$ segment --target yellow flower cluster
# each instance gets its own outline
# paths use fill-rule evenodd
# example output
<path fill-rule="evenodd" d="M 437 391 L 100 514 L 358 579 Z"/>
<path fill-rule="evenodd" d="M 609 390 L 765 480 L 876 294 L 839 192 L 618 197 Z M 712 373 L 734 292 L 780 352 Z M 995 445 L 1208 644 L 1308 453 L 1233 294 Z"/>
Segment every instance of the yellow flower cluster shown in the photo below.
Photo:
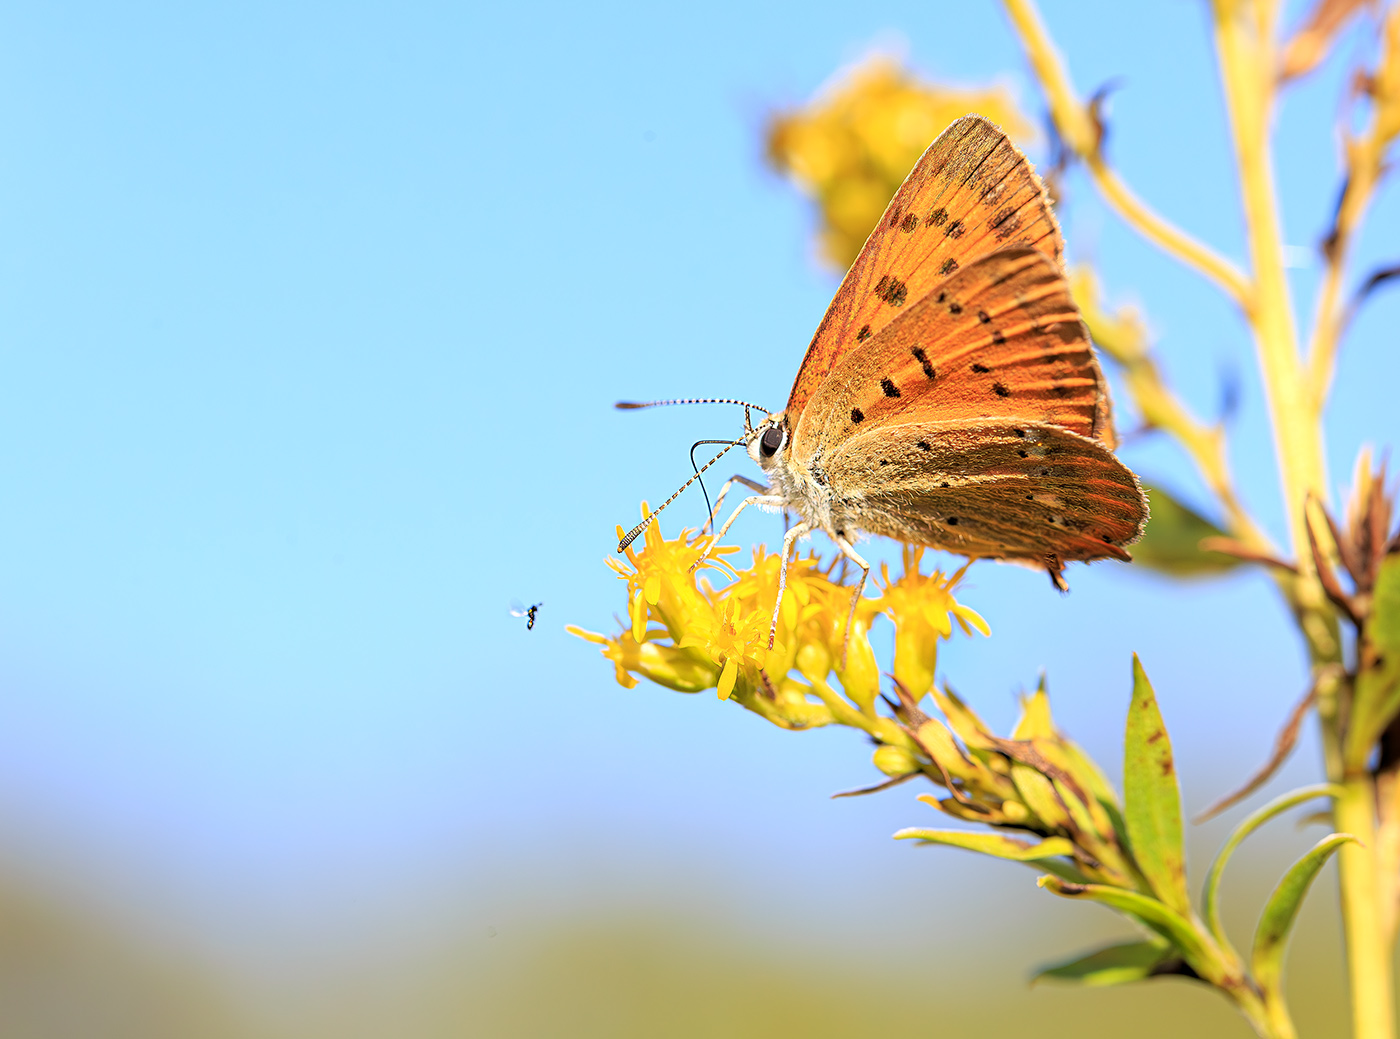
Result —
<path fill-rule="evenodd" d="M 877 54 L 845 72 L 805 108 L 773 117 L 767 131 L 768 160 L 820 204 L 822 218 L 821 245 L 825 258 L 843 271 L 850 265 L 890 200 L 928 144 L 954 120 L 970 112 L 978 112 L 999 125 L 1014 138 L 1024 139 L 1031 130 L 1005 89 L 961 90 L 925 83 L 891 57 Z"/>
<path fill-rule="evenodd" d="M 614 663 L 618 683 L 631 688 L 641 677 L 684 693 L 716 688 L 721 699 L 732 699 L 785 728 L 802 729 L 838 722 L 894 734 L 894 722 L 875 713 L 881 678 L 869 637 L 871 624 L 883 614 L 895 624 L 894 675 L 921 696 L 932 684 L 938 641 L 951 636 L 954 619 L 964 632 L 990 633 L 986 622 L 974 611 L 956 601 L 951 593 L 962 571 L 950 577 L 920 573 L 921 549 L 905 549 L 902 575 L 893 579 L 885 566 L 876 581 L 880 596 L 861 598 L 851 619 L 852 589 L 813 555 L 792 559 L 772 647 L 768 646 L 781 560 L 758 546 L 749 569 L 739 571 L 722 558 L 738 548 L 714 548 L 711 537 L 694 537 L 689 530 L 668 541 L 653 524 L 639 550 L 629 546 L 624 561 L 606 560 L 627 587 L 628 626 L 611 637 L 570 626 L 571 633 L 603 646 L 603 654 Z M 718 589 L 700 574 L 707 569 L 725 574 L 730 580 Z M 834 674 L 843 694 L 837 693 L 829 681 Z M 901 733 L 896 742 L 911 746 Z"/>

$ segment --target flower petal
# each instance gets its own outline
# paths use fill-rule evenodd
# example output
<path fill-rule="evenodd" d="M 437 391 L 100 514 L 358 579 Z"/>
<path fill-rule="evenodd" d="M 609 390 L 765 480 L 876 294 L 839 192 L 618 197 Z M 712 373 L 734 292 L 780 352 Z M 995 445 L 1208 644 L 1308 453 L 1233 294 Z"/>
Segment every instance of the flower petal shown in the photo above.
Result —
<path fill-rule="evenodd" d="M 736 683 L 738 667 L 735 658 L 731 658 L 726 661 L 718 682 L 717 689 L 719 700 L 727 700 L 730 696 Z"/>

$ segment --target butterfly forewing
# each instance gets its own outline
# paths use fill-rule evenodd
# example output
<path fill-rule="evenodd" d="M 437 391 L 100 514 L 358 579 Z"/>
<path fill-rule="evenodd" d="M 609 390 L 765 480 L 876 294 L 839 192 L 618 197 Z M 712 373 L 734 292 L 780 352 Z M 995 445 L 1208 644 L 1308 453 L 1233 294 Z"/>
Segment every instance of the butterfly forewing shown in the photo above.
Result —
<path fill-rule="evenodd" d="M 982 256 L 1013 243 L 1033 246 L 1059 264 L 1064 246 L 1043 185 L 1024 156 L 997 127 L 978 115 L 958 119 L 928 148 L 897 193 L 843 281 L 809 347 L 790 394 L 786 412 L 795 418 L 842 355 L 872 336 L 951 274 Z"/>
<path fill-rule="evenodd" d="M 1110 443 L 1103 378 L 1085 328 L 1057 265 L 1034 248 L 1014 247 L 981 258 L 956 273 L 839 361 L 807 404 L 794 432 L 793 451 L 798 462 L 820 457 L 843 439 L 890 423 L 1003 417 L 1050 424 Z"/>
<path fill-rule="evenodd" d="M 826 458 L 823 470 L 838 508 L 849 507 L 859 512 L 859 526 L 868 532 L 977 557 L 1066 562 L 1104 557 L 1129 558 L 1122 547 L 1138 537 L 1146 520 L 1145 500 L 1135 477 L 1102 444 L 1059 427 L 1035 423 L 912 422 L 860 433 L 844 441 Z"/>

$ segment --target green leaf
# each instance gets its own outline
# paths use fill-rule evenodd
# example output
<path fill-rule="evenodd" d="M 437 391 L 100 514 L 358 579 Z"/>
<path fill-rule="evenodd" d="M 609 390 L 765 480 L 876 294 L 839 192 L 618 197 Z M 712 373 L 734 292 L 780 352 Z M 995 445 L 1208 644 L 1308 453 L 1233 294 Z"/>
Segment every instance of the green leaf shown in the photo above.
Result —
<path fill-rule="evenodd" d="M 1224 868 L 1235 850 L 1244 839 L 1265 823 L 1292 807 L 1321 796 L 1339 796 L 1343 788 L 1330 784 L 1320 784 L 1299 789 L 1284 795 L 1267 804 L 1248 817 L 1236 827 L 1219 851 L 1208 872 L 1203 891 L 1202 905 L 1204 918 L 1215 940 L 1225 949 L 1232 949 L 1219 917 L 1218 888 Z"/>
<path fill-rule="evenodd" d="M 1155 899 L 1138 893 L 1105 885 L 1068 883 L 1052 876 L 1038 877 L 1038 885 L 1062 897 L 1094 901 L 1131 916 L 1170 941 L 1196 973 L 1205 980 L 1215 985 L 1227 976 L 1227 969 L 1218 952 L 1207 936 L 1200 931 L 1191 920 Z"/>
<path fill-rule="evenodd" d="M 1075 960 L 1041 970 L 1034 975 L 1032 982 L 1044 979 L 1073 983 L 1089 987 L 1103 987 L 1122 984 L 1145 979 L 1153 975 L 1161 965 L 1175 958 L 1175 951 L 1169 943 L 1159 940 L 1145 940 L 1105 947 Z"/>
<path fill-rule="evenodd" d="M 1072 855 L 1074 848 L 1069 840 L 1059 837 L 1051 837 L 1034 844 L 993 833 L 906 828 L 895 833 L 895 839 L 915 839 L 927 842 L 962 848 L 1008 860 L 1025 862 L 1054 857 Z"/>
<path fill-rule="evenodd" d="M 1154 893 L 1170 908 L 1189 917 L 1191 910 L 1186 881 L 1179 791 L 1170 741 L 1153 689 L 1135 653 L 1133 660 L 1134 688 L 1126 726 L 1124 778 L 1124 819 L 1132 855 Z"/>
<path fill-rule="evenodd" d="M 1369 757 L 1372 747 L 1400 709 L 1400 554 L 1391 553 L 1382 560 L 1373 591 L 1371 613 L 1365 629 L 1366 641 L 1371 651 L 1362 655 L 1362 665 L 1356 679 L 1354 717 L 1348 737 L 1347 759 L 1361 764 Z"/>
<path fill-rule="evenodd" d="M 1321 841 L 1289 869 L 1273 892 L 1262 914 L 1256 931 L 1251 958 L 1251 972 L 1256 982 L 1265 992 L 1277 991 L 1282 977 L 1283 960 L 1290 932 L 1303 899 L 1316 875 L 1334 852 L 1345 843 L 1360 843 L 1350 834 L 1332 834 Z"/>
<path fill-rule="evenodd" d="M 1135 564 L 1177 577 L 1198 577 L 1218 575 L 1242 566 L 1243 561 L 1223 553 L 1203 550 L 1198 546 L 1204 538 L 1228 536 L 1224 531 L 1161 488 L 1143 486 L 1150 502 L 1151 516 L 1142 538 L 1131 547 Z"/>

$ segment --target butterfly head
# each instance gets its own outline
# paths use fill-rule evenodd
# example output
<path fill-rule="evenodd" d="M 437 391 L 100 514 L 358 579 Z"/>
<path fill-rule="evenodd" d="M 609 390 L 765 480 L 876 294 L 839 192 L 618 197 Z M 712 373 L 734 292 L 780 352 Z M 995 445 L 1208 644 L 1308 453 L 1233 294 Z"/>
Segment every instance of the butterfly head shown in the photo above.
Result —
<path fill-rule="evenodd" d="M 771 414 L 751 431 L 747 438 L 746 448 L 752 460 L 766 471 L 776 466 L 788 447 L 790 436 L 786 412 Z"/>

